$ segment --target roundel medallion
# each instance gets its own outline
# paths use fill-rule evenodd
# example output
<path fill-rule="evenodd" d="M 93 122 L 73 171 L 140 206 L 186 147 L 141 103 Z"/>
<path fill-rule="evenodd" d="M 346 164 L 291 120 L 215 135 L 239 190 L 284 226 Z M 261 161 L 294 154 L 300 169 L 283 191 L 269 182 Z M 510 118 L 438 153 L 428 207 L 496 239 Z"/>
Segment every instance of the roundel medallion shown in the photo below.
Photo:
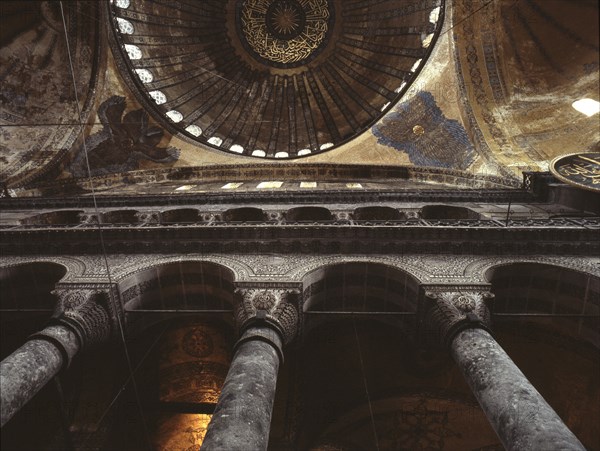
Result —
<path fill-rule="evenodd" d="M 297 0 L 244 0 L 240 5 L 237 12 L 238 30 L 241 40 L 249 51 L 258 61 L 279 67 L 286 68 L 299 66 L 305 64 L 317 55 L 327 45 L 327 37 L 332 27 L 333 15 L 333 6 L 330 0 L 305 0 L 301 2 Z"/>

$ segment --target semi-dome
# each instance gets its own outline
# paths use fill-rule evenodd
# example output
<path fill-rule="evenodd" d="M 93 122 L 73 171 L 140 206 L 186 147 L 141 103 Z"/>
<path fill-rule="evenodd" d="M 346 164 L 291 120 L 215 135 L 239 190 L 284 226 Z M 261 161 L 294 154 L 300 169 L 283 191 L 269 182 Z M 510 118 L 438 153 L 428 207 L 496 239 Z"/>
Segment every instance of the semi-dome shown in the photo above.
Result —
<path fill-rule="evenodd" d="M 227 152 L 266 158 L 292 158 L 323 152 L 354 138 L 372 125 L 402 96 L 426 60 L 441 28 L 444 0 L 401 1 L 325 0 L 219 0 L 202 2 L 111 0 L 110 9 L 117 62 L 124 75 L 134 86 L 137 97 L 169 130 L 201 143 Z"/>

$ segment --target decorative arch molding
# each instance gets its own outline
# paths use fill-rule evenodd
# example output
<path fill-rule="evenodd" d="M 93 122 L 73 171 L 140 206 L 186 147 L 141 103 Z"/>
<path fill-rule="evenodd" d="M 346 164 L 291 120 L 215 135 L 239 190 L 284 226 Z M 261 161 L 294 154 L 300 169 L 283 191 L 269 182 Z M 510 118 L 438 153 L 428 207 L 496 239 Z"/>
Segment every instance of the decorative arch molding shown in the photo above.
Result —
<path fill-rule="evenodd" d="M 184 257 L 165 256 L 167 257 L 156 257 L 140 256 L 139 262 L 135 262 L 120 270 L 115 276 L 115 282 L 119 282 L 140 272 L 163 265 L 173 263 L 213 263 L 224 267 L 233 273 L 234 282 L 249 279 L 251 274 L 253 274 L 252 268 L 241 262 L 235 259 L 211 255 L 188 255 Z"/>
<path fill-rule="evenodd" d="M 514 264 L 529 263 L 552 266 L 576 271 L 595 276 L 600 278 L 600 258 L 586 257 L 581 256 L 575 257 L 554 257 L 550 256 L 530 257 L 514 256 L 500 257 L 499 256 L 482 258 L 467 265 L 464 274 L 472 280 L 483 283 L 487 283 L 485 275 L 492 268 Z"/>
<path fill-rule="evenodd" d="M 66 268 L 66 273 L 58 283 L 64 283 L 73 282 L 78 278 L 82 277 L 86 270 L 86 266 L 83 261 L 73 257 L 29 257 L 9 256 L 0 259 L 0 269 L 13 267 L 23 265 L 39 263 L 51 263 L 61 265 Z"/>
<path fill-rule="evenodd" d="M 289 278 L 295 281 L 301 281 L 305 276 L 314 271 L 327 266 L 348 263 L 369 263 L 385 265 L 405 272 L 410 276 L 416 279 L 419 283 L 423 283 L 428 279 L 428 275 L 418 267 L 407 262 L 398 259 L 383 257 L 361 256 L 327 256 L 323 257 L 315 257 L 304 263 L 296 267 L 287 274 Z"/>

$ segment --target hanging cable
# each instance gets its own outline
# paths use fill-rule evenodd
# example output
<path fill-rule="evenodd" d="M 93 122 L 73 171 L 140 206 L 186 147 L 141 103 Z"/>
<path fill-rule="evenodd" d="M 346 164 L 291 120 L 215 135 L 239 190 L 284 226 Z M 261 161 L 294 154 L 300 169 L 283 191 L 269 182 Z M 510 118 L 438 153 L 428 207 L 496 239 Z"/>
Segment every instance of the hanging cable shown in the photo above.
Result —
<path fill-rule="evenodd" d="M 95 213 L 100 217 L 96 196 L 91 175 L 91 167 L 89 162 L 88 153 L 85 136 L 85 132 L 78 94 L 77 85 L 66 23 L 64 11 L 63 0 L 59 2 L 70 71 L 73 85 L 76 108 L 79 121 L 80 133 L 85 160 L 94 208 Z M 142 421 L 147 442 L 150 447 L 152 442 L 142 407 L 137 384 L 134 374 L 129 352 L 125 337 L 124 329 L 120 315 L 116 315 L 120 336 L 130 375 L 132 385 Z M 109 297 L 114 311 L 124 311 L 122 301 L 119 296 L 120 310 L 117 306 L 117 302 L 113 288 L 113 284 L 104 241 L 102 227 L 98 220 L 97 226 L 102 254 L 106 270 L 109 287 Z"/>

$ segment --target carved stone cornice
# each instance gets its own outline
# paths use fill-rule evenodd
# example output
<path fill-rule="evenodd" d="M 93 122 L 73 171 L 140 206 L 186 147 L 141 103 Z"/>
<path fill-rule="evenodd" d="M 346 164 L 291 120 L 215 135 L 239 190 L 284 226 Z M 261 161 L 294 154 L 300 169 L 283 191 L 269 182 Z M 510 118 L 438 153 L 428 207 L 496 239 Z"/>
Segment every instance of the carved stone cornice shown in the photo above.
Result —
<path fill-rule="evenodd" d="M 297 334 L 299 318 L 297 304 L 297 300 L 300 294 L 298 290 L 292 290 L 284 288 L 275 289 L 241 288 L 237 288 L 236 293 L 240 301 L 236 308 L 236 323 L 238 328 L 241 332 L 250 327 L 257 326 L 263 324 L 275 329 L 280 334 L 284 344 L 290 343 Z"/>
<path fill-rule="evenodd" d="M 490 324 L 490 314 L 487 304 L 495 296 L 488 290 L 484 289 L 472 290 L 465 287 L 439 288 L 429 287 L 425 293 L 425 307 L 423 319 L 424 332 L 430 340 L 447 347 L 451 344 L 454 337 L 462 330 L 470 328 L 481 328 L 489 330 Z"/>
<path fill-rule="evenodd" d="M 58 288 L 52 292 L 58 296 L 59 300 L 54 317 L 54 322 L 71 328 L 78 337 L 82 349 L 93 347 L 110 339 L 112 328 L 112 324 L 107 291 L 95 289 L 72 289 Z"/>

